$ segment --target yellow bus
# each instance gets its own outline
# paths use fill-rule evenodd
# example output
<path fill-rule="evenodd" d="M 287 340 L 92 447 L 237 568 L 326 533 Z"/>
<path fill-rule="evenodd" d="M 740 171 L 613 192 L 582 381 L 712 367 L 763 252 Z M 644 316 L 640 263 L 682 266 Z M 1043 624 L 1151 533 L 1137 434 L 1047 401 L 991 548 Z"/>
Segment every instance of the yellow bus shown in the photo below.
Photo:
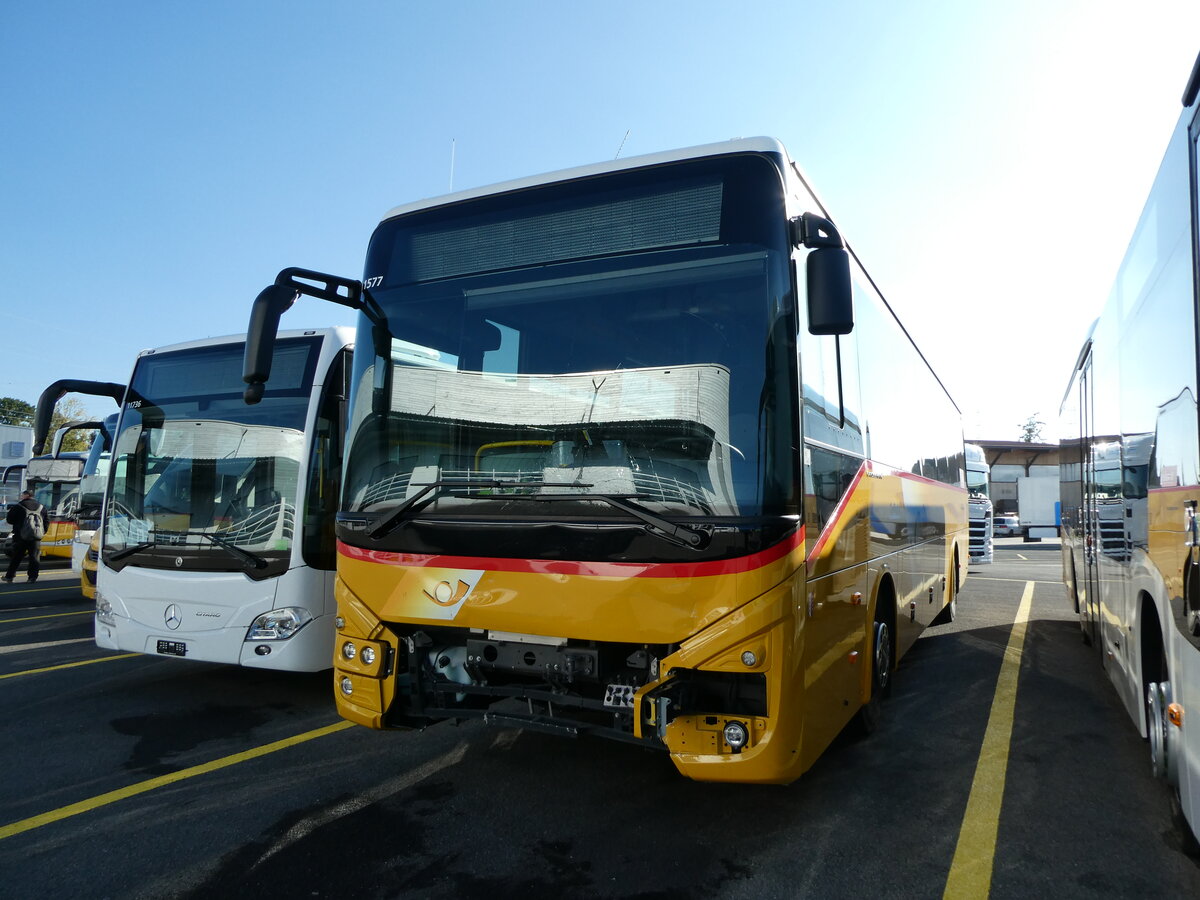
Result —
<path fill-rule="evenodd" d="M 781 145 L 763 137 L 611 162 L 400 206 L 384 216 L 370 243 L 363 282 L 288 268 L 254 302 L 246 360 L 247 400 L 253 402 L 269 375 L 269 351 L 280 315 L 301 292 L 360 310 L 338 533 L 337 618 L 334 689 L 341 716 L 373 728 L 420 728 L 440 720 L 474 719 L 572 736 L 590 734 L 662 749 L 685 775 L 704 780 L 783 783 L 799 777 L 850 721 L 873 729 L 896 664 L 927 625 L 951 617 L 968 560 L 967 496 L 960 413 Z"/>
<path fill-rule="evenodd" d="M 87 454 L 60 451 L 32 457 L 26 465 L 26 488 L 34 492 L 34 498 L 46 508 L 48 515 L 44 536 L 40 542 L 43 557 L 70 558 L 76 527 L 76 513 L 79 495 L 78 488 L 84 471 Z"/>

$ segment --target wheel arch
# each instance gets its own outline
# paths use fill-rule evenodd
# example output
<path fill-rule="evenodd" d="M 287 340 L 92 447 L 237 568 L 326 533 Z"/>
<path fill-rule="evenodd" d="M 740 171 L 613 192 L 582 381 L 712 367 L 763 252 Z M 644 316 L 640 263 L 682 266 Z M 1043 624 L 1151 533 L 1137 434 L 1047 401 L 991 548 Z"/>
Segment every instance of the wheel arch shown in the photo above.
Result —
<path fill-rule="evenodd" d="M 1140 706 L 1139 726 L 1143 737 L 1147 737 L 1148 731 L 1145 697 L 1148 686 L 1152 683 L 1163 680 L 1166 674 L 1166 651 L 1163 630 L 1156 603 L 1149 593 L 1144 590 L 1139 592 L 1137 604 L 1138 645 L 1138 669 L 1141 701 Z"/>

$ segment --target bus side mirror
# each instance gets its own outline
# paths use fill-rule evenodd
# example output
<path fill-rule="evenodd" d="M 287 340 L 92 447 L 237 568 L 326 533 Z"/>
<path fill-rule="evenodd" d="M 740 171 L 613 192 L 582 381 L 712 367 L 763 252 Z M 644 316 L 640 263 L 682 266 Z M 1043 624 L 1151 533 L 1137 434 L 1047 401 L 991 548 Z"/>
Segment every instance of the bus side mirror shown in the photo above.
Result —
<path fill-rule="evenodd" d="M 807 259 L 808 331 L 815 335 L 841 335 L 851 333 L 854 324 L 852 294 L 848 251 L 844 248 L 825 247 L 812 250 Z"/>
<path fill-rule="evenodd" d="M 838 335 L 850 333 L 853 329 L 853 307 L 850 274 L 849 253 L 836 226 L 828 219 L 810 212 L 806 212 L 790 222 L 792 242 L 795 246 L 812 248 L 806 262 L 807 271 L 808 331 L 815 335 Z"/>
<path fill-rule="evenodd" d="M 244 393 L 244 402 L 251 405 L 258 403 L 263 396 L 264 386 L 270 375 L 275 342 L 281 315 L 292 306 L 299 294 L 292 286 L 272 284 L 259 293 L 253 304 L 247 334 L 243 373 L 243 380 L 248 386 Z"/>

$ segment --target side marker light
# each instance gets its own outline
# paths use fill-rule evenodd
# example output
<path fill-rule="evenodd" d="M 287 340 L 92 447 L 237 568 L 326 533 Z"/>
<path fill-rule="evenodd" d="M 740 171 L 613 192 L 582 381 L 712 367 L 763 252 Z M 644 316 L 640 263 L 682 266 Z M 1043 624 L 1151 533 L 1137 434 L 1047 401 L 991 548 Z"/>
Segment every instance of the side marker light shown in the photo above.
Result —
<path fill-rule="evenodd" d="M 1175 726 L 1181 728 L 1182 724 L 1184 711 L 1182 706 L 1178 703 L 1172 702 L 1167 706 L 1167 717 L 1169 722 Z"/>

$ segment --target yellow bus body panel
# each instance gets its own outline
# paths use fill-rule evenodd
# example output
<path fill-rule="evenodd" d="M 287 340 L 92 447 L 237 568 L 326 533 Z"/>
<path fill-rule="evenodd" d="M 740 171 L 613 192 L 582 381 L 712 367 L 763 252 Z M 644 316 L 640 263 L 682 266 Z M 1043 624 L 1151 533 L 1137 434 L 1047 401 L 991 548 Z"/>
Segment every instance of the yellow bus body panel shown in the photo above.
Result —
<path fill-rule="evenodd" d="M 897 651 L 903 653 L 905 626 L 915 634 L 954 597 L 953 581 L 964 573 L 967 557 L 966 494 L 962 489 L 866 465 L 821 533 L 806 540 L 803 526 L 785 544 L 761 555 L 761 566 L 737 560 L 695 566 L 428 557 L 363 550 L 340 544 L 336 596 L 343 625 L 336 647 L 346 639 L 378 641 L 399 651 L 399 638 L 387 624 L 445 626 L 577 640 L 679 645 L 659 663 L 659 678 L 638 688 L 634 709 L 642 709 L 645 696 L 671 678 L 673 668 L 765 674 L 768 712 L 763 716 L 687 715 L 674 718 L 659 734 L 679 771 L 696 780 L 789 783 L 809 768 L 870 696 L 870 640 L 881 584 L 889 583 L 898 628 Z M 335 651 L 334 677 L 338 711 L 345 719 L 380 729 L 396 692 L 396 677 L 373 677 Z M 937 512 L 918 525 L 930 533 L 880 555 L 879 522 L 902 522 L 913 506 Z M 724 742 L 721 730 L 732 717 L 746 725 L 752 739 L 736 754 Z M 634 716 L 635 736 L 658 726 Z M 908 604 L 920 602 L 920 617 L 908 618 Z M 747 650 L 755 654 L 753 667 L 742 661 Z M 352 690 L 348 697 L 341 688 L 346 678 Z"/>
<path fill-rule="evenodd" d="M 51 520 L 41 542 L 42 555 L 52 557 L 62 557 L 70 559 L 76 530 L 76 525 L 74 521 Z"/>

